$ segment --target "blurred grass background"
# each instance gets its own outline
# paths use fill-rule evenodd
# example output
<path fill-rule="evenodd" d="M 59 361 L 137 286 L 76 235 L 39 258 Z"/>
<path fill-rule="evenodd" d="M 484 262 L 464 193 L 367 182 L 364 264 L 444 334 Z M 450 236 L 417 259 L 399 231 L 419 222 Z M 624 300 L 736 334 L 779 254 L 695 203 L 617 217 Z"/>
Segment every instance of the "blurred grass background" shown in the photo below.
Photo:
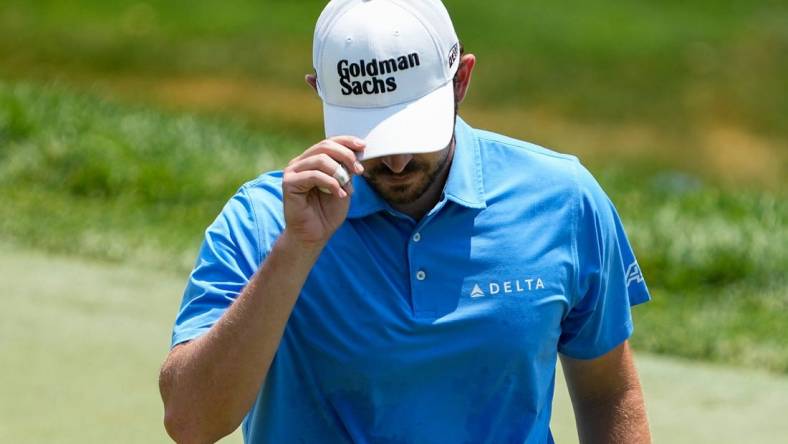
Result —
<path fill-rule="evenodd" d="M 489 5 L 468 0 L 446 1 L 466 48 L 480 57 L 471 95 L 463 113 L 478 125 L 582 155 L 593 166 L 607 164 L 611 156 L 679 167 L 698 175 L 736 183 L 737 179 L 778 188 L 785 162 L 788 104 L 784 81 L 788 66 L 788 5 L 778 1 L 694 1 L 632 2 L 564 0 L 554 5 L 510 0 Z M 311 34 L 323 0 L 231 0 L 223 2 L 164 0 L 146 2 L 78 0 L 74 2 L 6 0 L 0 8 L 0 73 L 4 78 L 48 81 L 58 79 L 106 94 L 180 110 L 209 112 L 243 118 L 266 130 L 295 132 L 309 141 L 321 136 L 320 109 L 313 93 L 303 85 L 303 74 L 311 69 Z"/>
<path fill-rule="evenodd" d="M 788 374 L 788 207 L 785 172 L 788 161 L 788 4 L 779 1 L 589 2 L 570 0 L 550 3 L 509 0 L 493 3 L 446 0 L 465 48 L 480 58 L 470 95 L 460 110 L 470 123 L 577 155 L 591 168 L 619 208 L 655 301 L 635 310 L 636 349 Z M 302 80 L 311 69 L 311 34 L 324 1 L 119 1 L 76 0 L 71 2 L 3 0 L 0 11 L 0 240 L 22 247 L 186 274 L 195 258 L 202 232 L 241 183 L 264 171 L 276 168 L 322 136 L 320 102 Z M 169 317 L 174 317 L 179 295 L 173 295 Z"/>

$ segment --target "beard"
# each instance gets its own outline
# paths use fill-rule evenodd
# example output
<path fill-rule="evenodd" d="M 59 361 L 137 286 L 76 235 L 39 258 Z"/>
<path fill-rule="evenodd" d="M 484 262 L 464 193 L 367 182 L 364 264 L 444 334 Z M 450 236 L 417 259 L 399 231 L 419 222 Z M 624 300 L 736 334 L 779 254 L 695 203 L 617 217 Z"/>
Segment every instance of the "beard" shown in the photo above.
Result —
<path fill-rule="evenodd" d="M 447 165 L 450 153 L 450 149 L 444 149 L 438 161 L 434 162 L 427 162 L 416 157 L 410 160 L 401 173 L 393 173 L 385 164 L 381 163 L 365 174 L 368 183 L 379 195 L 387 201 L 394 204 L 407 204 L 413 202 L 423 195 Z M 412 175 L 406 184 L 393 184 L 385 179 Z"/>
<path fill-rule="evenodd" d="M 379 195 L 391 204 L 408 204 L 416 200 L 425 193 L 425 192 L 447 165 L 449 158 L 450 151 L 448 146 L 441 151 L 439 160 L 431 164 L 415 157 L 409 162 L 401 173 L 395 174 L 382 163 L 379 164 L 364 175 L 368 183 Z M 394 177 L 407 175 L 414 172 L 415 177 L 408 183 L 400 185 L 385 184 L 380 178 Z M 455 127 L 458 114 L 459 101 L 455 100 L 454 109 L 453 127 Z M 449 145 L 455 144 L 455 136 L 453 132 Z M 457 84 L 455 79 L 455 89 Z"/>

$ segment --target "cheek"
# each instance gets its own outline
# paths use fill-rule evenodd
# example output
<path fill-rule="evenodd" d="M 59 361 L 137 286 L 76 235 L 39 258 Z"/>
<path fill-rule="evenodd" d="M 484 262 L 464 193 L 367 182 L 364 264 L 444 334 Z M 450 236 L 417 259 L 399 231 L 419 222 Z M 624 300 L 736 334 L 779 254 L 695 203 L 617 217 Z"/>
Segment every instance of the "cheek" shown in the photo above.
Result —
<path fill-rule="evenodd" d="M 365 170 L 371 170 L 375 168 L 380 163 L 380 159 L 373 159 L 369 160 L 362 160 L 361 163 Z"/>
<path fill-rule="evenodd" d="M 439 152 L 433 153 L 424 154 L 412 160 L 417 166 L 419 171 L 428 172 L 432 172 L 438 169 L 442 165 L 443 158 Z"/>
<path fill-rule="evenodd" d="M 379 159 L 374 159 L 370 160 L 365 160 L 360 162 L 364 168 L 364 173 L 363 171 L 362 176 L 368 178 L 372 175 L 375 175 L 377 170 L 381 167 L 381 163 Z"/>
<path fill-rule="evenodd" d="M 425 171 L 432 175 L 436 174 L 440 170 L 444 164 L 446 158 L 439 155 L 436 155 L 425 161 Z"/>

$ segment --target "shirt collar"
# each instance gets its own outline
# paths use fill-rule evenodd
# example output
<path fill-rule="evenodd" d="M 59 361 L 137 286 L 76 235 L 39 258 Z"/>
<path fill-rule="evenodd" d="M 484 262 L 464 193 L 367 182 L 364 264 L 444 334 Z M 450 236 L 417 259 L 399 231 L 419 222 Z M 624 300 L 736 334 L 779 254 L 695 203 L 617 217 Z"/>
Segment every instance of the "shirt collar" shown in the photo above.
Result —
<path fill-rule="evenodd" d="M 483 174 L 480 149 L 477 138 L 472 128 L 458 116 L 455 127 L 455 148 L 448 178 L 444 190 L 446 198 L 462 206 L 479 209 L 486 208 L 486 202 L 484 197 Z M 362 176 L 353 176 L 354 194 L 351 201 L 347 218 L 360 218 L 385 209 L 391 209 L 388 203 L 376 193 Z"/>
<path fill-rule="evenodd" d="M 376 212 L 389 208 L 388 203 L 376 193 L 362 176 L 352 176 L 354 192 L 351 200 L 347 218 L 359 218 L 364 217 Z"/>
<path fill-rule="evenodd" d="M 486 201 L 484 195 L 484 187 L 482 163 L 479 143 L 474 130 L 463 120 L 458 115 L 455 130 L 455 150 L 449 175 L 444 191 L 447 198 L 462 206 L 479 209 L 486 208 Z"/>

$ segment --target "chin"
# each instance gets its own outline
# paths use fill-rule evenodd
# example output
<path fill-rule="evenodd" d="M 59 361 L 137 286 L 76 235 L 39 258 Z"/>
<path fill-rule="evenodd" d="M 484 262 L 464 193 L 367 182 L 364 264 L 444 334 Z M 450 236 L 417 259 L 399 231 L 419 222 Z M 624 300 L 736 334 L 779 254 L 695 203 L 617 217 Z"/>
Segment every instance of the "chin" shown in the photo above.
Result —
<path fill-rule="evenodd" d="M 373 188 L 387 201 L 394 204 L 408 204 L 413 202 L 423 195 L 429 183 L 422 178 L 419 182 L 411 184 L 397 185 L 381 186 L 375 183 L 372 184 Z"/>

